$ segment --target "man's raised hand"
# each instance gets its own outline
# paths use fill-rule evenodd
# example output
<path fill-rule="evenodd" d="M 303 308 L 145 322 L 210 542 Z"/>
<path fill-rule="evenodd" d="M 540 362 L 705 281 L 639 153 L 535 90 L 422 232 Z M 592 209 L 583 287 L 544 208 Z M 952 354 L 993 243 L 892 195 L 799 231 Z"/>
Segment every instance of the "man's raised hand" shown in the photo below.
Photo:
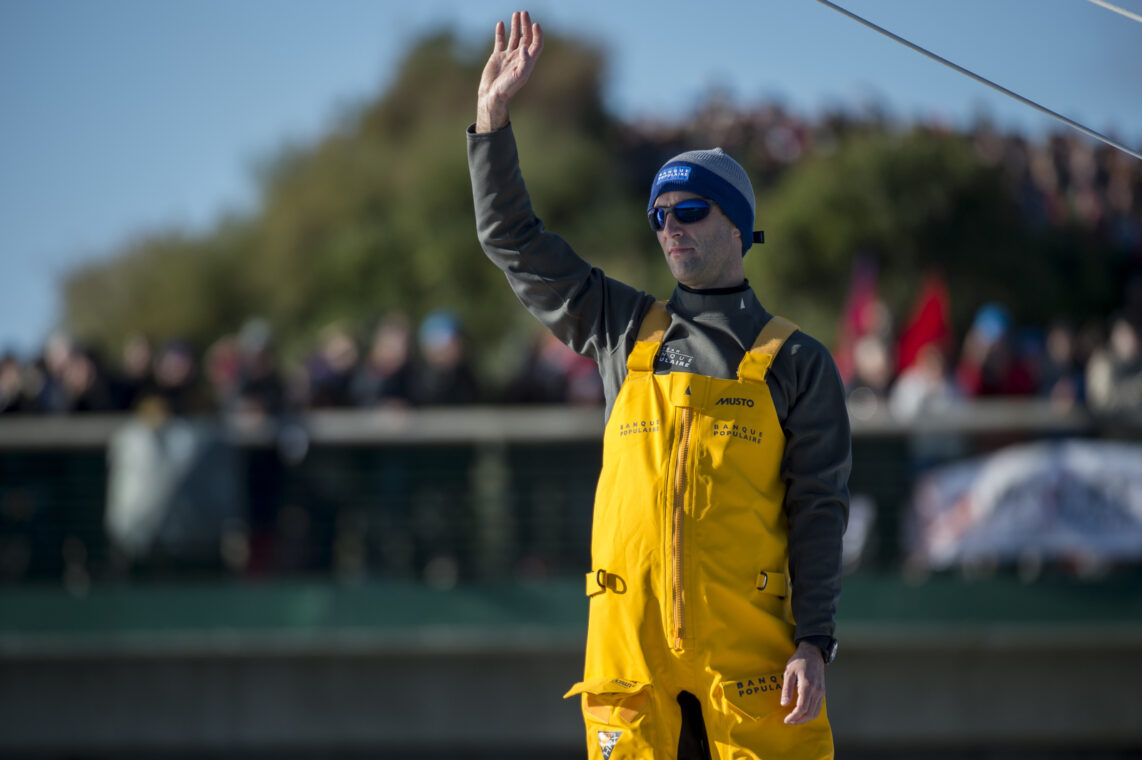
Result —
<path fill-rule="evenodd" d="M 533 23 L 527 11 L 512 13 L 510 35 L 506 35 L 503 21 L 496 24 L 494 49 L 483 71 L 479 87 L 476 124 L 476 132 L 488 132 L 505 126 L 508 122 L 508 103 L 528 80 L 543 49 L 543 34 L 538 22 Z"/>

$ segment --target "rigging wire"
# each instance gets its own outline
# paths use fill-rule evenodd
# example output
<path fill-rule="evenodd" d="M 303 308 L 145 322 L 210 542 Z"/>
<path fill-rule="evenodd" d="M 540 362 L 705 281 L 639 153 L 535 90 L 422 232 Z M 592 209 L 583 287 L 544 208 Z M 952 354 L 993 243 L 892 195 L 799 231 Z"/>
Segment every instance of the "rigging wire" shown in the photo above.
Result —
<path fill-rule="evenodd" d="M 1088 0 L 1090 2 L 1112 11 L 1137 22 L 1142 23 L 1142 15 L 1127 10 L 1104 0 Z"/>
<path fill-rule="evenodd" d="M 1142 161 L 1142 154 L 1107 136 L 996 83 L 926 49 L 828 0 L 816 0 L 820 3 L 903 45 L 961 73 L 1006 95 L 1087 135 L 1136 158 Z"/>

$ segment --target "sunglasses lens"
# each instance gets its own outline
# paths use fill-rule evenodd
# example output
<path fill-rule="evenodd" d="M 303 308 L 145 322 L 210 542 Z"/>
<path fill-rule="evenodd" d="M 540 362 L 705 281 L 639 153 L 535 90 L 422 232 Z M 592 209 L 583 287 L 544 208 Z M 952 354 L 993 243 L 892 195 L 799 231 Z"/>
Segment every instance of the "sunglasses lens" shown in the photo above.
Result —
<path fill-rule="evenodd" d="M 653 208 L 648 214 L 652 228 L 657 232 L 664 228 L 668 214 L 673 213 L 678 223 L 689 224 L 702 220 L 709 214 L 711 207 L 707 201 L 699 199 L 693 199 L 684 201 L 672 207 L 661 207 Z"/>
<path fill-rule="evenodd" d="M 674 207 L 674 213 L 679 222 L 685 224 L 689 224 L 699 221 L 707 216 L 710 211 L 710 205 L 703 201 L 685 201 Z"/>

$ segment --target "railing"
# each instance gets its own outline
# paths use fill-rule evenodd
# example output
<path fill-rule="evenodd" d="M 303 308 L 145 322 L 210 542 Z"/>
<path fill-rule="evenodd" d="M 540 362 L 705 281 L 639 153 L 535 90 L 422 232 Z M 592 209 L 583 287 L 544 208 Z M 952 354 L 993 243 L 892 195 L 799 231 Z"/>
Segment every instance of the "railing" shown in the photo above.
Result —
<path fill-rule="evenodd" d="M 455 444 L 570 442 L 590 442 L 600 440 L 603 428 L 602 409 L 593 407 L 541 406 L 407 408 L 315 410 L 285 420 L 272 420 L 223 416 L 216 419 L 236 444 L 245 446 L 267 444 L 282 427 L 293 423 L 306 431 L 311 443 L 332 445 Z M 911 420 L 898 420 L 881 405 L 870 411 L 854 409 L 849 411 L 854 441 L 877 437 L 905 437 L 922 433 L 969 434 L 1013 433 L 1026 438 L 1041 434 L 1098 434 L 1109 431 L 1142 437 L 1142 409 L 1126 413 L 1096 414 L 1079 405 L 1061 408 L 1046 400 L 1008 398 L 977 400 Z M 131 419 L 127 414 L 82 414 L 69 416 L 12 415 L 0 417 L 0 451 L 87 449 L 106 447 L 113 433 Z"/>
<path fill-rule="evenodd" d="M 132 416 L 0 417 L 0 579 L 9 583 L 58 578 L 77 585 L 140 573 L 292 575 L 422 578 L 438 584 L 526 576 L 576 575 L 585 567 L 591 503 L 601 452 L 603 422 L 601 409 L 544 406 L 315 411 L 283 419 L 215 418 L 179 422 L 204 447 L 198 462 L 171 463 L 146 422 Z M 1060 437 L 1142 440 L 1142 414 L 1101 417 L 1080 408 L 1061 409 L 1036 400 L 979 401 L 912 421 L 894 420 L 885 409 L 851 411 L 854 463 L 851 491 L 876 505 L 875 525 L 861 567 L 892 571 L 899 569 L 901 520 L 918 470 L 949 459 L 987 452 L 1014 442 Z M 183 509 L 183 525 L 165 526 L 168 542 L 149 555 L 107 535 L 134 482 L 134 510 L 148 508 L 138 489 L 171 489 L 154 509 Z M 151 467 L 138 461 L 140 442 L 157 449 Z M 199 544 L 180 554 L 179 535 Z M 211 511 L 204 517 L 195 505 L 206 502 Z M 199 517 L 214 524 L 191 525 Z"/>

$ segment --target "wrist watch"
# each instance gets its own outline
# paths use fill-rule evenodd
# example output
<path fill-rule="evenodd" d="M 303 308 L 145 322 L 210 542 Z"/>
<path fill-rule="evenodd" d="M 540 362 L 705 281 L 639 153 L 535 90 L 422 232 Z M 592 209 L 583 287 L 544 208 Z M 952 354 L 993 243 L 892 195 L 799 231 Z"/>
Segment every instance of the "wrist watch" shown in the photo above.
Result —
<path fill-rule="evenodd" d="M 829 636 L 806 636 L 798 641 L 798 643 L 804 642 L 817 647 L 821 652 L 823 660 L 826 665 L 831 663 L 835 660 L 838 646 L 838 640 Z"/>

